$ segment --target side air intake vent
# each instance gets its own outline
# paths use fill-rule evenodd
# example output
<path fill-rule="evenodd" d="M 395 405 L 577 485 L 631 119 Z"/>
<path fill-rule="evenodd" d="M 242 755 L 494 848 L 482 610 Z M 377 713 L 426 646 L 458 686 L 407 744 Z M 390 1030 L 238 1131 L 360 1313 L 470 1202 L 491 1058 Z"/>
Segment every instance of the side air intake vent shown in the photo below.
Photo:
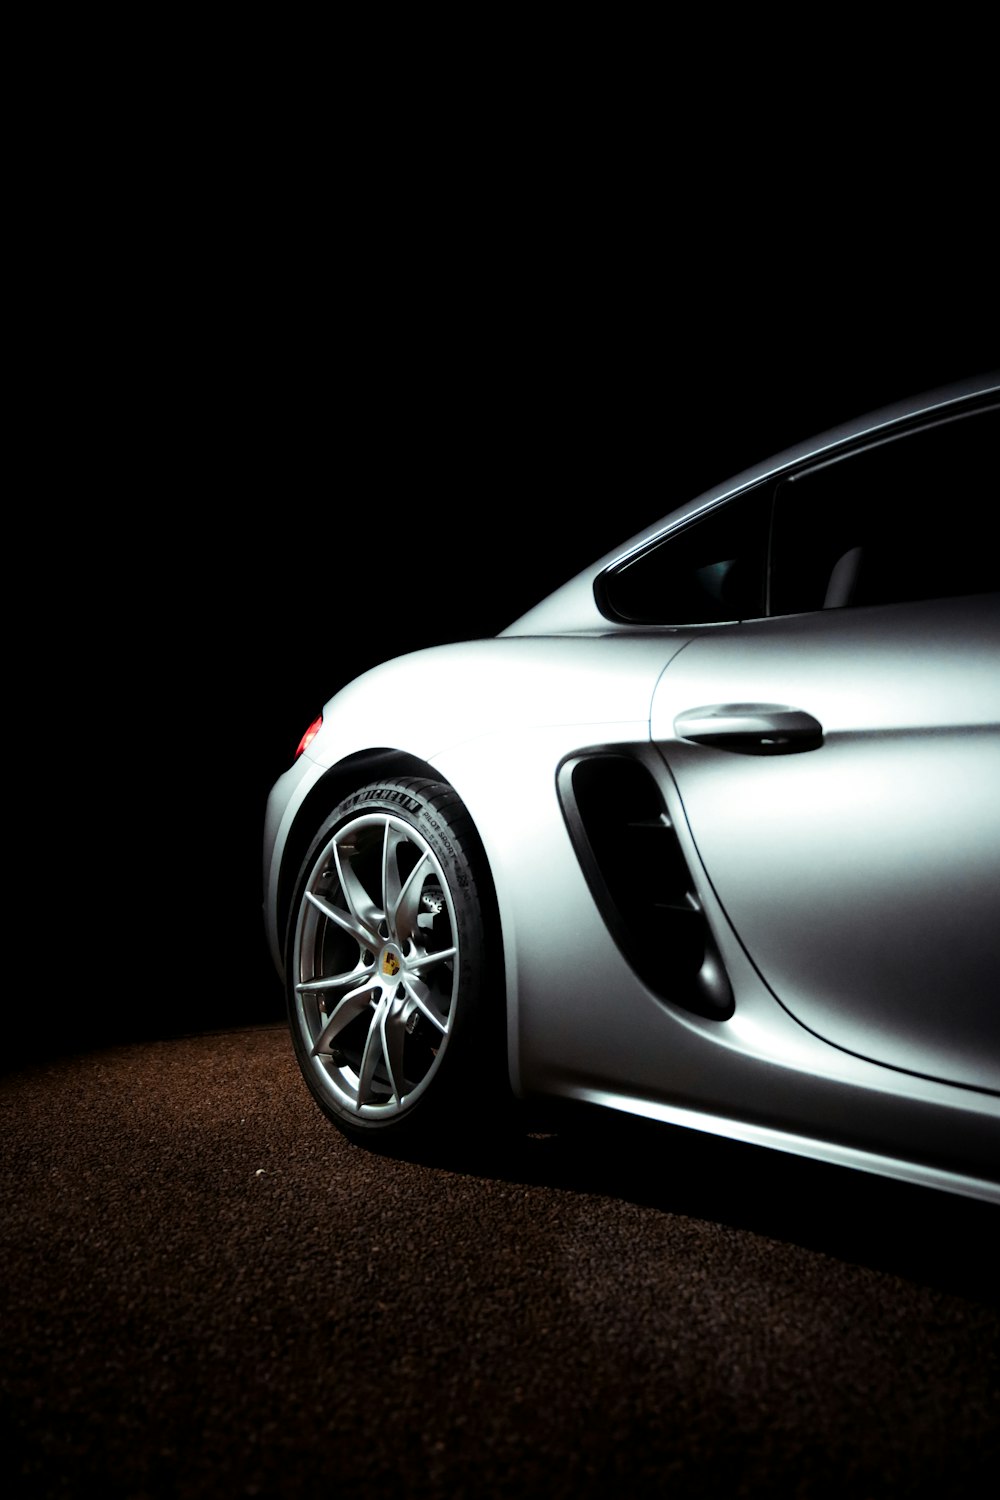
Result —
<path fill-rule="evenodd" d="M 644 982 L 661 998 L 705 1018 L 725 1020 L 734 1012 L 732 991 L 672 823 L 655 780 L 638 760 L 616 753 L 596 753 L 567 760 L 559 771 L 558 788 L 571 839 L 595 900 L 622 953 Z"/>

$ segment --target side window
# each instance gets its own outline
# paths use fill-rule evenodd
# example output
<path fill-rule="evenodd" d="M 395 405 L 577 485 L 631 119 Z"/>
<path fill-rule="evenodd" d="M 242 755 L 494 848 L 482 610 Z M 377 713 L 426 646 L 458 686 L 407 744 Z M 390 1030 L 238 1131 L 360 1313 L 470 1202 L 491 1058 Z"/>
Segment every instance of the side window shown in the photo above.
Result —
<path fill-rule="evenodd" d="M 790 478 L 776 487 L 768 613 L 785 614 L 828 608 L 893 603 L 1000 590 L 1000 550 L 994 538 L 1000 500 L 1000 411 L 993 409 L 964 416 L 885 442 Z"/>
<path fill-rule="evenodd" d="M 765 571 L 771 493 L 763 486 L 734 497 L 621 565 L 600 576 L 594 588 L 598 607 L 607 618 L 638 624 L 673 625 L 720 623 L 763 616 Z"/>

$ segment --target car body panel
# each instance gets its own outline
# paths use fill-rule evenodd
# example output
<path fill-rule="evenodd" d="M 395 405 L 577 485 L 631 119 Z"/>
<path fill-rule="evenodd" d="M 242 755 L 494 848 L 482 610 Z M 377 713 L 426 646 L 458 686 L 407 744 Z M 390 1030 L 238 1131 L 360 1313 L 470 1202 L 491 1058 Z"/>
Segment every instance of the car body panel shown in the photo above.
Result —
<path fill-rule="evenodd" d="M 270 951 L 280 973 L 283 969 L 283 936 L 278 918 L 280 878 L 285 845 L 311 792 L 331 769 L 373 748 L 388 748 L 440 767 L 446 751 L 464 743 L 486 746 L 513 723 L 524 733 L 537 724 L 565 725 L 579 720 L 592 699 L 593 674 L 607 674 L 607 690 L 602 690 L 601 707 L 610 724 L 639 722 L 642 737 L 647 738 L 649 705 L 658 675 L 689 637 L 679 633 L 648 633 L 645 638 L 605 637 L 544 641 L 490 639 L 428 648 L 377 666 L 347 685 L 325 706 L 322 726 L 308 748 L 280 778 L 269 797 L 265 820 L 265 914 Z"/>
<path fill-rule="evenodd" d="M 759 973 L 799 1020 L 832 1043 L 889 1065 L 979 1088 L 1000 1090 L 1000 922 L 1000 596 L 979 596 L 766 620 L 701 635 L 666 670 L 653 700 L 652 733 L 674 774 L 697 845 L 723 907 Z M 755 754 L 687 741 L 676 734 L 676 719 L 696 702 L 710 680 L 722 704 L 737 698 L 796 706 L 821 722 L 824 743 L 800 752 Z"/>
<path fill-rule="evenodd" d="M 514 734 L 490 744 L 489 752 L 444 756 L 439 769 L 459 792 L 480 828 L 489 828 L 487 851 L 503 917 L 512 1076 L 519 1094 L 600 1100 L 661 1118 L 686 1108 L 705 1116 L 728 1114 L 731 1134 L 739 1135 L 738 1121 L 755 1131 L 826 1136 L 838 1154 L 890 1143 L 904 1156 L 917 1147 L 938 1170 L 973 1166 L 985 1177 L 1000 1159 L 1000 1100 L 924 1078 L 905 1075 L 827 1044 L 798 1023 L 775 999 L 750 962 L 713 893 L 689 835 L 686 850 L 738 996 L 736 1014 L 726 1023 L 704 1020 L 667 1005 L 642 982 L 609 938 L 576 860 L 549 770 L 566 738 L 550 729 L 515 742 Z M 490 817 L 502 775 L 516 750 L 518 760 L 516 817 Z M 679 801 L 664 769 L 662 789 L 679 823 L 682 818 Z M 588 742 L 582 725 L 576 727 L 578 749 L 612 744 L 606 735 Z M 628 725 L 617 744 L 641 752 L 641 742 L 628 740 Z M 527 855 L 523 830 L 532 830 Z M 984 1111 L 993 1124 L 984 1130 Z"/>

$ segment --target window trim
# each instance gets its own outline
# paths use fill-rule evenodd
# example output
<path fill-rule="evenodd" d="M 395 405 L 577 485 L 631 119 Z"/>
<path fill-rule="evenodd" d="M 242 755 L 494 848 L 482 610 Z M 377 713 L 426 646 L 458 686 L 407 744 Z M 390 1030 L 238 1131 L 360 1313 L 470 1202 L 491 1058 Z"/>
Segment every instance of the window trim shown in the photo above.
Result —
<path fill-rule="evenodd" d="M 612 623 L 636 629 L 703 630 L 766 619 L 790 617 L 772 611 L 772 572 L 776 502 L 779 489 L 858 455 L 905 439 L 912 435 L 955 424 L 986 411 L 1000 411 L 1000 400 L 995 389 L 978 393 L 955 406 L 905 417 L 884 428 L 846 440 L 835 448 L 794 462 L 763 478 L 751 482 L 723 496 L 603 569 L 594 579 L 593 596 L 600 615 Z M 764 583 L 764 614 L 698 622 L 632 619 L 615 609 L 610 598 L 611 581 L 719 511 L 758 489 L 770 488 Z"/>

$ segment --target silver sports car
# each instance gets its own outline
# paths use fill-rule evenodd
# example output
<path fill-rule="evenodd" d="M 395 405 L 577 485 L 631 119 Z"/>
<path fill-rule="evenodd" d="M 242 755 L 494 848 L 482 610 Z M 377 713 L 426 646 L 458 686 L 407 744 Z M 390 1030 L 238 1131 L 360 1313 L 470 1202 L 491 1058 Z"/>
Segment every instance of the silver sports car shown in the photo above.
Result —
<path fill-rule="evenodd" d="M 264 848 L 265 922 L 273 959 L 286 984 L 291 1031 L 301 1070 L 320 1108 L 354 1139 L 385 1142 L 434 1131 L 468 1134 L 496 1119 L 505 1099 L 575 1099 L 1000 1203 L 1000 552 L 997 541 L 1000 373 L 900 404 L 809 441 L 685 504 L 581 573 L 493 638 L 417 651 L 367 672 L 328 702 L 268 799 Z"/>

